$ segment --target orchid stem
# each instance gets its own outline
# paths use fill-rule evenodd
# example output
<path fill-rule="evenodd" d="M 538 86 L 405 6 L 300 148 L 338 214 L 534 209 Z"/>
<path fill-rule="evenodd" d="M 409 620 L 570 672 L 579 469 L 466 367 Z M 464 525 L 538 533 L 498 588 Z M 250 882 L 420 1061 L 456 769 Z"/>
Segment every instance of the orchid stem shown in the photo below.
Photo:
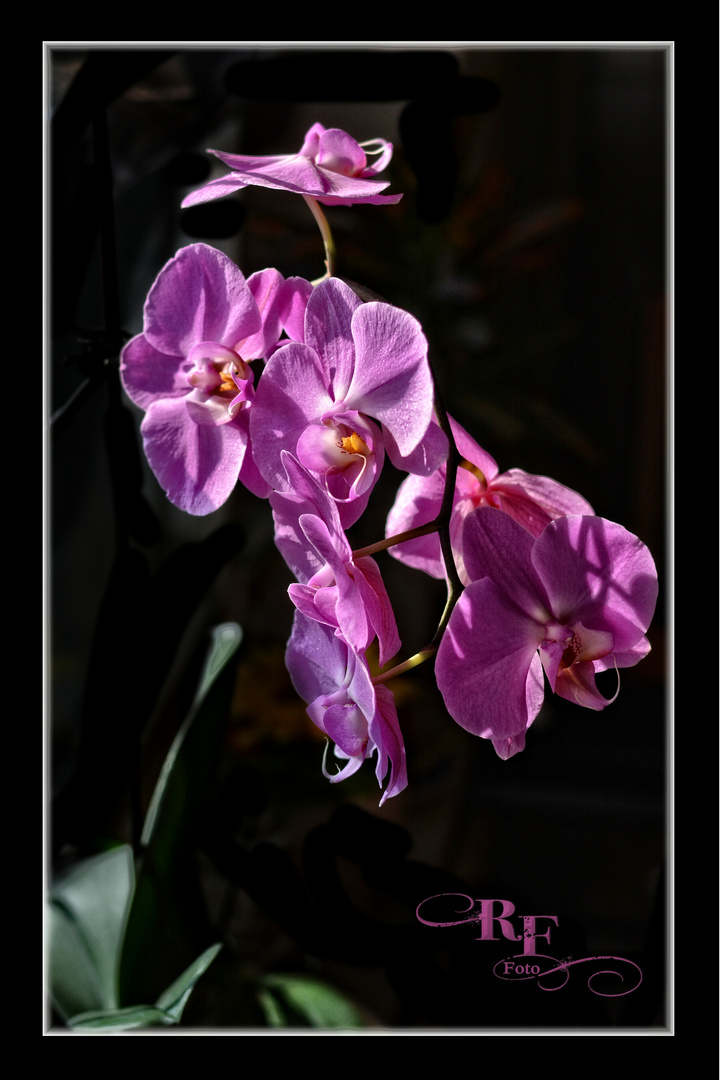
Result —
<path fill-rule="evenodd" d="M 335 271 L 335 247 L 331 231 L 326 218 L 317 201 L 313 196 L 307 195 L 303 196 L 313 215 L 322 235 L 325 252 L 326 275 L 312 282 L 314 286 L 326 279 L 333 276 Z"/>
<path fill-rule="evenodd" d="M 448 591 L 444 610 L 432 640 L 427 646 L 408 659 L 388 671 L 373 678 L 373 683 L 383 683 L 389 678 L 401 675 L 434 656 L 437 651 L 455 605 L 464 588 L 456 568 L 450 537 L 449 525 L 453 506 L 457 474 L 460 458 L 447 415 L 435 383 L 435 410 L 439 425 L 448 438 L 449 447 L 445 483 L 440 511 L 434 521 L 425 525 L 416 527 L 377 543 L 353 552 L 353 559 L 372 554 L 408 540 L 434 532 L 438 533 L 446 571 Z"/>
<path fill-rule="evenodd" d="M 425 525 L 415 527 L 352 552 L 352 556 L 353 560 L 363 557 L 372 555 L 396 545 L 412 539 L 438 531 L 440 527 L 439 518 L 434 521 Z"/>
<path fill-rule="evenodd" d="M 461 460 L 445 408 L 442 402 L 433 371 L 435 388 L 434 397 L 435 410 L 439 425 L 447 437 L 449 446 L 445 482 L 441 507 L 436 520 L 441 524 L 438 530 L 442 553 L 448 579 L 449 599 L 454 596 L 456 600 L 464 588 L 458 574 L 451 545 L 449 525 L 453 507 L 457 476 L 457 470 Z"/>
<path fill-rule="evenodd" d="M 430 645 L 390 670 L 377 676 L 372 679 L 373 684 L 383 683 L 388 679 L 400 675 L 422 663 L 433 656 L 437 650 L 436 646 Z"/>

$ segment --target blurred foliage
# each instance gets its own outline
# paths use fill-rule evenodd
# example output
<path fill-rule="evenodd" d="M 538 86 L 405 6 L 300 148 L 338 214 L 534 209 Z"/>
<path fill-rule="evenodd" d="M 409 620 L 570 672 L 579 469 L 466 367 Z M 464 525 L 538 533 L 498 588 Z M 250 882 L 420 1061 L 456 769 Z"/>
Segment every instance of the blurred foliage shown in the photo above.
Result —
<path fill-rule="evenodd" d="M 177 970 L 180 957 L 197 944 L 206 924 L 193 857 L 196 825 L 215 775 L 235 674 L 234 662 L 243 637 L 238 625 L 226 624 L 215 629 L 194 705 L 167 755 L 145 821 L 137 880 L 132 849 L 125 844 L 78 862 L 52 885 L 48 914 L 48 982 L 54 1006 L 69 1028 L 80 1031 L 116 1031 L 178 1024 L 194 987 L 216 957 L 223 944 L 211 943 L 164 989 L 159 990 L 170 971 Z M 256 991 L 260 1006 L 270 1026 L 359 1027 L 363 1022 L 342 996 L 319 980 L 277 975 L 259 980 Z M 154 1004 L 131 1004 L 127 1002 L 153 1000 Z M 196 902 L 188 907 L 188 890 Z"/>

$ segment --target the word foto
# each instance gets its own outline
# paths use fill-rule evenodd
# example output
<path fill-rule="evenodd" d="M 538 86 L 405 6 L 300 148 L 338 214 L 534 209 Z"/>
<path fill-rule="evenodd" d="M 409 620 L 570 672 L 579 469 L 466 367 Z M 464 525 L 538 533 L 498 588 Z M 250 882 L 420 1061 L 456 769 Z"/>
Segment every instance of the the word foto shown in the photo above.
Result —
<path fill-rule="evenodd" d="M 498 941 L 503 938 L 516 942 L 523 941 L 523 951 L 496 963 L 493 969 L 494 976 L 507 981 L 522 981 L 535 978 L 542 990 L 556 990 L 562 988 L 569 980 L 569 969 L 579 964 L 592 964 L 594 969 L 588 977 L 587 986 L 596 995 L 607 997 L 625 996 L 637 988 L 642 981 L 642 972 L 638 965 L 625 958 L 605 955 L 575 959 L 569 957 L 559 960 L 537 950 L 537 939 L 543 939 L 549 946 L 552 926 L 547 926 L 543 933 L 538 927 L 539 919 L 558 927 L 558 918 L 554 915 L 515 915 L 515 905 L 506 899 L 474 899 L 464 893 L 436 894 L 421 902 L 416 909 L 416 916 L 419 922 L 432 927 L 449 927 L 472 923 L 479 927 L 478 941 Z M 440 901 L 453 903 L 452 918 L 428 918 L 430 904 L 436 912 Z M 620 980 L 621 989 L 598 989 L 599 985 L 607 986 L 607 977 Z M 516 927 L 511 920 L 514 915 L 517 920 L 522 920 L 522 930 L 516 934 Z M 606 966 L 605 961 L 612 961 L 612 967 Z"/>

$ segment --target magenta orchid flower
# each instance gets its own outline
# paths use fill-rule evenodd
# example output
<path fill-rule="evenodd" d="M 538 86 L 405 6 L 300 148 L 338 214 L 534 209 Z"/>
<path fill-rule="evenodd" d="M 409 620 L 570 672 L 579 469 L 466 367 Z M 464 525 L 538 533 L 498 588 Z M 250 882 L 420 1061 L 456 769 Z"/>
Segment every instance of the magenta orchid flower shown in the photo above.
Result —
<path fill-rule="evenodd" d="M 303 341 L 284 345 L 268 361 L 257 389 L 250 420 L 254 457 L 261 474 L 272 488 L 280 490 L 287 486 L 281 451 L 288 451 L 321 482 L 338 505 L 342 526 L 347 529 L 363 512 L 387 454 L 399 469 L 422 469 L 428 474 L 439 466 L 448 445 L 428 436 L 433 412 L 434 387 L 427 356 L 427 342 L 416 319 L 400 309 L 383 302 L 364 303 L 338 278 L 330 278 L 317 285 L 306 304 Z"/>
<path fill-rule="evenodd" d="M 373 684 L 365 657 L 356 653 L 327 626 L 297 611 L 286 653 L 286 664 L 296 691 L 308 704 L 307 712 L 313 723 L 335 743 L 335 758 L 343 764 L 336 773 L 331 773 L 323 762 L 323 774 L 333 783 L 340 782 L 355 773 L 369 757 L 377 753 L 375 773 L 381 788 L 389 766 L 390 777 L 380 802 L 380 807 L 389 798 L 399 794 L 407 785 L 406 755 L 392 692 L 383 683 Z"/>
<path fill-rule="evenodd" d="M 379 204 L 396 204 L 403 195 L 380 195 L 389 186 L 389 182 L 374 179 L 391 161 L 393 146 L 381 138 L 359 143 L 340 129 L 326 129 L 317 122 L 307 133 L 300 151 L 294 155 L 254 156 L 235 155 L 215 150 L 208 150 L 232 170 L 230 175 L 213 180 L 185 198 L 181 206 L 187 207 L 222 197 L 247 186 L 257 186 L 288 191 L 311 197 L 326 205 L 362 203 Z M 368 164 L 368 156 L 376 157 L 373 164 Z"/>
<path fill-rule="evenodd" d="M 582 496 L 551 478 L 529 474 L 520 469 L 512 469 L 500 474 L 496 461 L 456 422 L 449 417 L 450 427 L 463 464 L 458 468 L 450 527 L 451 542 L 459 575 L 465 585 L 470 580 L 463 565 L 462 552 L 462 528 L 466 516 L 480 506 L 491 506 L 502 510 L 521 524 L 535 536 L 539 536 L 551 520 L 572 514 L 593 515 L 595 511 Z M 411 475 L 401 484 L 394 504 L 387 519 L 386 536 L 390 537 L 435 520 L 440 510 L 445 486 L 446 468 L 445 463 L 430 477 Z M 437 533 L 402 542 L 389 550 L 397 560 L 439 579 L 445 578 L 446 571 Z"/>
<path fill-rule="evenodd" d="M 309 618 L 331 626 L 353 651 L 363 654 L 377 635 L 380 667 L 384 666 L 401 647 L 393 610 L 378 567 L 369 555 L 353 560 L 352 550 L 342 529 L 336 504 L 303 466 L 287 452 L 282 452 L 288 483 L 288 490 L 270 493 L 278 548 L 298 580 L 287 589 L 294 605 Z"/>
<path fill-rule="evenodd" d="M 195 516 L 212 512 L 225 502 L 239 479 L 258 496 L 265 497 L 270 489 L 254 465 L 250 449 L 249 418 L 255 391 L 251 361 L 269 354 L 279 342 L 283 326 L 298 306 L 303 310 L 306 283 L 285 279 L 273 268 L 252 275 L 248 280 L 227 256 L 206 244 L 194 244 L 182 249 L 161 270 L 145 302 L 143 331 L 128 342 L 121 354 L 121 380 L 130 399 L 146 412 L 141 428 L 146 456 L 152 469 L 171 502 Z"/>
<path fill-rule="evenodd" d="M 655 566 L 647 547 L 621 526 L 596 516 L 572 516 L 552 520 L 537 539 L 511 516 L 494 508 L 482 507 L 468 515 L 463 530 L 463 560 L 471 580 L 455 606 L 436 656 L 436 679 L 448 711 L 461 727 L 492 742 L 499 756 L 506 759 L 524 748 L 526 731 L 539 712 L 544 697 L 543 670 L 553 692 L 574 703 L 598 711 L 610 703 L 596 687 L 596 674 L 607 669 L 633 666 L 651 649 L 645 634 L 654 613 L 658 589 Z"/>

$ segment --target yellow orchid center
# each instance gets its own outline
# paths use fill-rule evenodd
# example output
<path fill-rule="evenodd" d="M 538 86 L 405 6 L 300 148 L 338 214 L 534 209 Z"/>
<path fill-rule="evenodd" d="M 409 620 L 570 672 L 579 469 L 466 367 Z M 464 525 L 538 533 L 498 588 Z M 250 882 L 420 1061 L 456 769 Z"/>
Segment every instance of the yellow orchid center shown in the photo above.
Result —
<path fill-rule="evenodd" d="M 343 450 L 351 454 L 359 454 L 365 456 L 369 455 L 370 451 L 366 443 L 355 431 L 350 435 L 341 439 L 341 445 Z"/>

